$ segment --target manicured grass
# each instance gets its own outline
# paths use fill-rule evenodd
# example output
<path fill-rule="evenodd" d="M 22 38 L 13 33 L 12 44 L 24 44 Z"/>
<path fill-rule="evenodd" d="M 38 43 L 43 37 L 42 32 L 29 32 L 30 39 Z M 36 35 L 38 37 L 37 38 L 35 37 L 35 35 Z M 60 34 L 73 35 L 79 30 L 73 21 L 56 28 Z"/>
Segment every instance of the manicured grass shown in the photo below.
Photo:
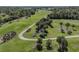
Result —
<path fill-rule="evenodd" d="M 44 17 L 51 12 L 45 10 L 41 10 L 37 12 L 35 13 L 37 14 L 33 15 L 27 19 L 23 18 L 22 19 L 18 19 L 18 21 L 14 21 L 11 23 L 7 23 L 2 26 L 1 28 L 0 26 L 0 35 L 2 35 L 10 31 L 14 31 L 17 32 L 17 33 L 16 37 L 9 41 L 5 43 L 0 45 L 0 51 L 7 51 L 5 52 L 10 51 L 17 51 L 15 52 L 22 51 L 30 51 L 30 48 L 31 50 L 34 43 L 33 41 L 27 41 L 21 40 L 18 38 L 18 34 L 22 31 L 23 31 L 24 28 L 29 26 L 35 22 L 40 20 L 40 19 Z"/>

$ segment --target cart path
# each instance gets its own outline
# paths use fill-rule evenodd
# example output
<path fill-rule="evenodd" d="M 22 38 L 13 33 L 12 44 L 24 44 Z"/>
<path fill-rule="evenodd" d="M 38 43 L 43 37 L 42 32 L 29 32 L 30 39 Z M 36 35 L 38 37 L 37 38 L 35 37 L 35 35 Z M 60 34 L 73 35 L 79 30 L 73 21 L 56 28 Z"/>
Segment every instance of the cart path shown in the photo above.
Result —
<path fill-rule="evenodd" d="M 30 39 L 23 36 L 24 33 L 29 29 L 33 27 L 36 23 L 35 23 L 31 25 L 27 28 L 26 28 L 18 35 L 19 39 L 24 40 L 32 41 L 36 41 L 38 39 Z M 69 36 L 65 36 L 65 38 L 74 38 L 79 37 L 79 35 L 71 35 Z M 46 39 L 42 39 L 45 40 L 50 39 L 53 40 L 57 38 L 48 38 Z"/>

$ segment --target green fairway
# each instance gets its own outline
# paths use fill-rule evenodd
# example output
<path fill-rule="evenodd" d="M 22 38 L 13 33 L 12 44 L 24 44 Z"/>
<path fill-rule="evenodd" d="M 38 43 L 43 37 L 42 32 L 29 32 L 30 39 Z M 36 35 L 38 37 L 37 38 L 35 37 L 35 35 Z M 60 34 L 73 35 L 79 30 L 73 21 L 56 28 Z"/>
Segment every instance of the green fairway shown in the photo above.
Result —
<path fill-rule="evenodd" d="M 27 19 L 23 18 L 16 20 L 18 21 L 14 21 L 11 23 L 7 23 L 0 27 L 0 35 L 2 35 L 8 32 L 13 30 L 13 31 L 17 32 L 17 33 L 16 37 L 9 41 L 5 43 L 0 45 L 0 51 L 7 51 L 5 52 L 10 51 L 30 51 L 28 50 L 32 49 L 32 47 L 34 43 L 33 41 L 25 41 L 21 40 L 18 38 L 18 34 L 26 27 L 27 27 L 35 22 L 39 21 L 40 19 L 44 17 L 50 13 L 51 12 L 47 11 L 43 10 L 45 11 L 41 10 L 37 12 L 35 13 L 37 14 L 33 15 Z M 30 43 L 30 44 L 29 45 L 29 43 Z"/>

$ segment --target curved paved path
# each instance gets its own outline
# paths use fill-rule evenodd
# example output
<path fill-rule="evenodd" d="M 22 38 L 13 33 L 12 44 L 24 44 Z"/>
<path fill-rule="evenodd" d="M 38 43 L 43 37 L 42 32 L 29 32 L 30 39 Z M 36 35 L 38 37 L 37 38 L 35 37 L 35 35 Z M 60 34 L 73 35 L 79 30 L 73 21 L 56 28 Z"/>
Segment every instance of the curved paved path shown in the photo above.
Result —
<path fill-rule="evenodd" d="M 27 28 L 24 29 L 18 36 L 20 39 L 25 40 L 32 41 L 36 41 L 38 39 L 33 39 L 25 38 L 23 35 L 27 30 L 33 27 L 36 23 L 33 24 Z M 74 38 L 79 37 L 79 35 L 73 35 L 69 36 L 65 36 L 65 38 Z M 48 38 L 46 39 L 42 39 L 45 40 L 50 39 L 53 40 L 57 38 Z"/>

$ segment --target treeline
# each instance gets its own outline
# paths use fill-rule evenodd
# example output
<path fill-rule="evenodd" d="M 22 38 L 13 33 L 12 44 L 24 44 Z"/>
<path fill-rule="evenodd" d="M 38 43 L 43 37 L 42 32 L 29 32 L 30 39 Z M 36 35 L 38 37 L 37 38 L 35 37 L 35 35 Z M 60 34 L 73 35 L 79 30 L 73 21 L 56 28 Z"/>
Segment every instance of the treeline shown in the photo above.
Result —
<path fill-rule="evenodd" d="M 57 7 L 53 8 L 49 8 L 51 9 L 49 10 L 53 12 L 47 16 L 51 18 L 54 19 L 73 19 L 73 20 L 77 19 L 78 21 L 79 17 L 79 8 L 77 7 Z"/>
<path fill-rule="evenodd" d="M 7 14 L 8 16 L 8 17 L 1 19 L 0 17 L 0 24 L 4 23 L 17 19 L 21 17 L 25 17 L 23 16 L 27 17 L 31 17 L 30 16 L 35 14 L 36 8 L 31 8 L 19 7 L 0 7 L 0 16 L 5 17 Z"/>

